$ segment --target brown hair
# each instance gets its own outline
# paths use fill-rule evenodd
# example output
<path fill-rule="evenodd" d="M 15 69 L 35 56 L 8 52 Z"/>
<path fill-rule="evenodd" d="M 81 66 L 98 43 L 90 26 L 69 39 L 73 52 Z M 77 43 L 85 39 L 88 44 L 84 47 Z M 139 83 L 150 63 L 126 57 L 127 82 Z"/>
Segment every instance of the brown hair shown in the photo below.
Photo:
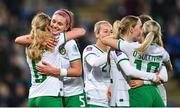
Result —
<path fill-rule="evenodd" d="M 74 22 L 73 21 L 73 13 L 70 11 L 66 9 L 60 9 L 56 11 L 55 10 L 54 15 L 57 14 L 62 16 L 66 19 L 68 28 L 67 31 L 71 30 Z"/>

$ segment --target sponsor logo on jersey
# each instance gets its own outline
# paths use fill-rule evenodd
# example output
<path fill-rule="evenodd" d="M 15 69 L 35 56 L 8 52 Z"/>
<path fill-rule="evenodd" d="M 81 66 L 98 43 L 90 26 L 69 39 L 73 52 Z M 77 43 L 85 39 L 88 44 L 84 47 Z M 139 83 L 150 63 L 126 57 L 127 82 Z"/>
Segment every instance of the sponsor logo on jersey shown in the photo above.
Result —
<path fill-rule="evenodd" d="M 53 34 L 56 36 L 58 36 L 62 33 L 60 32 L 55 32 Z"/>
<path fill-rule="evenodd" d="M 86 50 L 88 51 L 92 51 L 92 47 L 87 47 Z"/>
<path fill-rule="evenodd" d="M 118 50 L 115 50 L 116 55 L 118 56 L 122 54 L 122 51 Z"/>

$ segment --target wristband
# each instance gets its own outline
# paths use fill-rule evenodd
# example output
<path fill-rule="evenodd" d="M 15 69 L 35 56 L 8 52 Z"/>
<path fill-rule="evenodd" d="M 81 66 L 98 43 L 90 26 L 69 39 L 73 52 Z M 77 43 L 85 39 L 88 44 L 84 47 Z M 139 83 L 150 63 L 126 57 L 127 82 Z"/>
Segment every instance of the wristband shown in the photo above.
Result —
<path fill-rule="evenodd" d="M 150 81 L 146 81 L 145 79 L 144 84 L 148 85 L 151 84 L 153 83 Z"/>
<path fill-rule="evenodd" d="M 60 72 L 60 76 L 65 77 L 66 77 L 68 72 L 67 69 L 60 69 L 61 73 Z"/>

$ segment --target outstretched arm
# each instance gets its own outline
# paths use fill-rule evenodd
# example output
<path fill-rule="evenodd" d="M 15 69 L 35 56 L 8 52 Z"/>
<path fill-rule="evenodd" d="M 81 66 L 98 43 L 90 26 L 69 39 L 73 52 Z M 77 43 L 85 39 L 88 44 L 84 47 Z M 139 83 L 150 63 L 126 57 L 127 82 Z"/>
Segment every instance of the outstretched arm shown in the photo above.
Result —
<path fill-rule="evenodd" d="M 63 39 L 67 41 L 73 39 L 83 36 L 84 36 L 84 35 L 86 32 L 84 28 L 73 28 L 72 30 L 65 33 L 66 34 L 66 38 L 65 36 L 66 39 Z M 15 40 L 15 42 L 16 44 L 25 45 L 23 46 L 31 44 L 33 40 L 31 35 L 29 34 L 30 35 L 26 35 L 18 36 Z M 55 46 L 57 42 L 52 39 L 51 39 L 47 42 L 47 46 L 51 48 Z"/>
<path fill-rule="evenodd" d="M 119 62 L 119 64 L 124 72 L 127 76 L 131 76 L 137 78 L 139 78 L 145 80 L 150 80 L 156 82 L 160 80 L 157 75 L 156 73 L 152 73 L 144 72 L 138 70 L 132 66 L 128 60 L 123 60 Z"/>
<path fill-rule="evenodd" d="M 146 80 L 131 80 L 129 84 L 132 88 L 136 88 L 141 86 L 145 84 L 154 84 L 154 82 Z M 155 84 L 159 84 L 163 82 L 163 83 L 168 81 L 168 76 L 167 71 L 165 66 L 162 66 L 161 70 L 160 71 L 158 77 L 159 75 L 160 81 Z"/>
<path fill-rule="evenodd" d="M 104 37 L 100 37 L 100 39 L 102 42 L 102 43 L 115 49 L 118 49 L 118 39 L 115 38 L 115 36 L 108 36 Z"/>
<path fill-rule="evenodd" d="M 131 76 L 132 77 L 141 79 L 146 80 L 150 80 L 155 82 L 159 80 L 159 78 L 156 73 L 150 73 L 138 70 L 134 67 L 132 66 L 126 54 L 121 51 L 117 50 L 115 50 L 115 51 L 111 53 L 112 57 L 115 61 L 117 65 L 119 65 L 122 70 L 122 72 L 124 72 L 127 76 Z"/>
<path fill-rule="evenodd" d="M 78 77 L 82 75 L 82 68 L 81 61 L 79 60 L 75 60 L 77 61 L 71 62 L 71 67 L 67 69 L 54 67 L 52 65 L 45 61 L 42 62 L 43 65 L 37 64 L 36 65 L 37 70 L 42 74 L 44 74 L 49 75 L 57 77 L 62 76 L 74 77 Z"/>
<path fill-rule="evenodd" d="M 70 31 L 66 32 L 66 39 L 69 40 L 77 38 L 85 35 L 86 31 L 84 28 L 74 28 Z"/>
<path fill-rule="evenodd" d="M 33 40 L 31 35 L 30 34 L 28 35 L 23 35 L 16 38 L 15 41 L 16 44 L 25 45 L 23 46 L 31 44 Z"/>

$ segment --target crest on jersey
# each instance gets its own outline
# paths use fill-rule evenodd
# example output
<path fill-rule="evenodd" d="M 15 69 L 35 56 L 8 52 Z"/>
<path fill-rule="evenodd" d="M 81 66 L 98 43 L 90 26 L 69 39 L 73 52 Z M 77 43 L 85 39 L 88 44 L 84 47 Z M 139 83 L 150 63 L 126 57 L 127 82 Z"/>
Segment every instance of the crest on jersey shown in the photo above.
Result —
<path fill-rule="evenodd" d="M 115 50 L 116 55 L 118 56 L 122 54 L 122 51 L 118 50 Z"/>
<path fill-rule="evenodd" d="M 66 53 L 66 48 L 65 50 L 64 45 L 63 45 L 59 46 L 58 50 L 59 48 L 59 53 L 63 55 L 67 54 Z"/>
<path fill-rule="evenodd" d="M 88 51 L 92 51 L 92 47 L 87 47 L 86 50 Z"/>

